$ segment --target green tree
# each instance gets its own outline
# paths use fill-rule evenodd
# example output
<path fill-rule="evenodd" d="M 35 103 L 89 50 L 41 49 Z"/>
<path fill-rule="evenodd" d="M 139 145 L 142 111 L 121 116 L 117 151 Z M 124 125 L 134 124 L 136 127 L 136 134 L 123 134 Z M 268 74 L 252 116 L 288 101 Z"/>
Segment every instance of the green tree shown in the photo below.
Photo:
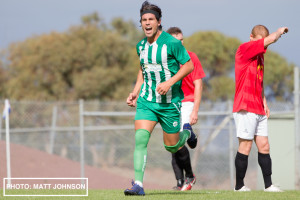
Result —
<path fill-rule="evenodd" d="M 135 48 L 121 33 L 113 29 L 109 30 L 96 23 L 98 19 L 94 14 L 89 21 L 88 18 L 83 25 L 72 27 L 64 33 L 52 33 L 30 38 L 22 42 L 11 45 L 8 51 L 8 60 L 10 61 L 8 67 L 9 80 L 7 86 L 7 93 L 12 99 L 57 100 L 75 100 L 79 98 L 90 99 L 122 99 L 126 98 L 129 92 L 128 88 L 132 88 L 132 83 L 136 78 L 136 73 L 138 68 L 138 57 L 133 52 Z M 135 68 L 135 74 L 131 74 Z M 132 23 L 128 22 L 130 28 Z M 121 22 L 126 25 L 127 22 Z"/>
<path fill-rule="evenodd" d="M 214 31 L 209 31 L 207 32 L 198 32 L 185 39 L 185 45 L 187 49 L 196 53 L 199 59 L 206 74 L 206 78 L 204 78 L 204 82 L 203 99 L 218 100 L 222 100 L 233 99 L 234 93 L 234 82 L 233 78 L 234 60 L 236 50 L 241 43 L 238 39 L 225 36 L 224 34 Z"/>
<path fill-rule="evenodd" d="M 117 17 L 112 20 L 111 25 L 116 32 L 117 32 L 130 42 L 131 45 L 135 46 L 139 40 L 140 41 L 144 36 L 144 33 L 136 28 L 135 24 L 131 21 L 125 22 L 121 17 Z"/>
<path fill-rule="evenodd" d="M 234 64 L 234 58 L 236 50 L 241 43 L 238 39 L 225 36 L 224 34 L 214 31 L 210 31 L 206 32 L 198 32 L 185 39 L 185 45 L 188 50 L 195 52 L 198 56 L 205 69 L 208 76 L 211 77 L 227 74 L 231 69 Z"/>
<path fill-rule="evenodd" d="M 267 99 L 275 99 L 280 101 L 287 100 L 293 100 L 291 95 L 293 91 L 293 74 L 294 64 L 289 64 L 286 60 L 286 59 L 281 56 L 277 53 L 271 51 L 267 51 L 265 55 L 265 61 L 264 78 L 265 94 Z"/>
<path fill-rule="evenodd" d="M 84 25 L 94 25 L 98 26 L 100 21 L 101 22 L 104 20 L 100 17 L 99 16 L 97 12 L 95 12 L 93 13 L 92 14 L 81 17 L 81 20 Z"/>
<path fill-rule="evenodd" d="M 0 60 L 0 85 L 3 87 L 0 87 L 0 94 L 2 97 L 6 97 L 5 90 L 5 83 L 7 79 L 6 71 L 5 71 L 3 62 Z"/>
<path fill-rule="evenodd" d="M 105 24 L 103 19 L 96 12 L 83 17 L 81 25 L 71 27 L 63 33 L 54 32 L 29 38 L 25 41 L 12 44 L 6 51 L 6 58 L 1 58 L 0 67 L 0 83 L 5 83 L 5 87 L 1 84 L 0 94 L 16 100 L 76 100 L 80 98 L 106 100 L 124 100 L 132 89 L 134 85 L 139 67 L 139 61 L 135 48 L 136 43 L 141 40 L 144 35 L 131 21 L 125 21 L 121 18 L 114 18 L 109 25 Z M 234 59 L 236 51 L 241 42 L 237 38 L 228 37 L 221 33 L 213 31 L 198 32 L 185 39 L 185 45 L 187 49 L 196 53 L 201 61 L 205 74 L 203 100 L 221 100 L 234 99 Z M 267 99 L 288 100 L 292 92 L 292 79 L 293 65 L 274 52 L 268 51 L 265 57 L 265 84 Z"/>
<path fill-rule="evenodd" d="M 224 75 L 222 75 L 220 76 L 211 77 L 209 81 L 210 85 L 212 86 L 210 90 L 204 94 L 208 95 L 207 96 L 207 99 L 214 101 L 221 100 L 221 101 L 225 101 L 229 99 L 233 99 L 235 90 L 234 91 L 235 85 L 235 84 L 232 78 L 229 77 Z"/>

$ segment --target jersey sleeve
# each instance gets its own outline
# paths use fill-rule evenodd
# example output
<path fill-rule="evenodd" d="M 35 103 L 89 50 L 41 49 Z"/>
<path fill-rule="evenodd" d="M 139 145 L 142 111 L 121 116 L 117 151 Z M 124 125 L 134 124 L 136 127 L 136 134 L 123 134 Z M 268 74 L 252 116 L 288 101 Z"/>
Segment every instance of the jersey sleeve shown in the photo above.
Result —
<path fill-rule="evenodd" d="M 184 46 L 182 45 L 181 41 L 178 40 L 172 43 L 172 53 L 174 57 L 179 63 L 183 65 L 184 64 L 191 59 L 190 58 L 190 57 Z"/>
<path fill-rule="evenodd" d="M 193 62 L 194 68 L 194 69 L 191 73 L 192 79 L 193 81 L 199 79 L 201 79 L 205 77 L 205 73 L 204 72 L 200 61 L 195 53 L 191 52 L 189 52 L 190 57 L 192 62 Z"/>
<path fill-rule="evenodd" d="M 143 46 L 143 43 L 144 45 L 147 41 L 147 39 L 145 38 L 141 40 L 136 46 L 136 51 L 138 56 L 140 57 L 141 50 Z"/>
<path fill-rule="evenodd" d="M 136 46 L 137 55 L 140 57 L 140 52 L 139 47 L 139 45 L 140 47 L 139 42 Z"/>
<path fill-rule="evenodd" d="M 264 40 L 262 37 L 262 39 L 254 41 L 247 42 L 243 44 L 239 47 L 239 53 L 242 55 L 243 59 L 249 60 L 250 59 L 258 55 L 258 54 L 265 53 L 266 51 L 266 49 L 264 47 Z"/>

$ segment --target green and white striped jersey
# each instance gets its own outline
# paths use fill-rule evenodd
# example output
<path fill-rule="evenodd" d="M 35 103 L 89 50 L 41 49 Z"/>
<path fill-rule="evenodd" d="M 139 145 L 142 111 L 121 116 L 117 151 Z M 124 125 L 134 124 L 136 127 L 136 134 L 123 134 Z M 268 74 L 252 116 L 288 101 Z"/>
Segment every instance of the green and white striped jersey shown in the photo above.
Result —
<path fill-rule="evenodd" d="M 140 96 L 149 101 L 159 103 L 177 103 L 183 99 L 183 93 L 181 89 L 181 81 L 179 81 L 172 86 L 169 90 L 166 95 L 160 95 L 156 90 L 157 85 L 168 80 L 172 77 L 178 72 L 180 68 L 180 64 L 186 63 L 190 58 L 186 50 L 180 41 L 176 39 L 172 36 L 165 32 L 163 30 L 161 34 L 156 41 L 151 44 L 147 41 L 147 38 L 145 38 L 138 43 L 136 47 L 137 52 L 140 58 L 140 66 L 141 64 L 144 80 L 144 82 L 141 88 Z"/>

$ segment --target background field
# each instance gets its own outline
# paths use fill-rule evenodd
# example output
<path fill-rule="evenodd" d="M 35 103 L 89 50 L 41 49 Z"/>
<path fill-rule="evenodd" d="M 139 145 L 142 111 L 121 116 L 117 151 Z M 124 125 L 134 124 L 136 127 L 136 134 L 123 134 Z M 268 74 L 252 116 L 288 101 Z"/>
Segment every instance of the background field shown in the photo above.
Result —
<path fill-rule="evenodd" d="M 81 177 L 80 152 L 80 142 L 79 124 L 80 118 L 78 102 L 31 102 L 11 101 L 12 111 L 10 115 L 10 124 L 11 176 L 17 178 L 57 177 L 72 178 Z M 133 163 L 134 137 L 133 116 L 122 116 L 129 111 L 134 113 L 134 109 L 129 108 L 122 103 L 114 102 L 84 101 L 84 108 L 86 112 L 99 111 L 114 114 L 114 116 L 84 116 L 84 177 L 89 178 L 89 189 L 124 189 L 130 186 L 130 182 L 134 177 Z M 199 123 L 193 128 L 199 137 L 199 144 L 196 149 L 190 151 L 192 163 L 197 180 L 193 189 L 202 190 L 231 190 L 234 186 L 234 157 L 236 153 L 237 145 L 233 120 L 226 121 L 231 115 L 231 105 L 227 102 L 214 103 L 202 102 L 200 110 Z M 169 190 L 177 183 L 171 165 L 171 154 L 164 149 L 162 141 L 162 133 L 159 124 L 153 132 L 149 145 L 147 165 L 144 182 L 145 190 L 154 189 Z M 272 139 L 270 148 L 274 148 L 271 152 L 274 172 L 273 183 L 283 189 L 294 190 L 294 180 L 289 177 L 295 177 L 294 170 L 288 167 L 295 166 L 294 160 L 286 160 L 290 157 L 295 158 L 292 153 L 296 148 L 286 140 L 296 141 L 291 137 L 279 139 L 279 146 Z M 248 169 L 244 183 L 253 190 L 260 190 L 264 187 L 257 183 L 262 182 L 261 173 L 257 163 L 257 148 L 253 147 L 249 160 Z M 5 132 L 2 128 L 0 144 L 0 179 L 6 177 L 6 163 Z M 293 112 L 293 105 L 289 103 L 269 103 L 273 116 L 275 112 Z M 272 131 L 272 135 L 287 136 L 287 134 L 293 135 L 294 131 L 285 129 L 286 133 L 283 135 L 281 130 L 278 134 Z M 292 184 L 287 186 L 282 177 Z M 279 119 L 273 123 L 283 125 Z M 279 149 L 286 149 L 286 151 L 275 152 Z M 282 172 L 275 169 L 282 166 Z M 283 171 L 290 172 L 288 177 Z M 0 181 L 0 188 L 2 188 L 2 181 Z M 282 161 L 285 165 L 281 165 Z"/>

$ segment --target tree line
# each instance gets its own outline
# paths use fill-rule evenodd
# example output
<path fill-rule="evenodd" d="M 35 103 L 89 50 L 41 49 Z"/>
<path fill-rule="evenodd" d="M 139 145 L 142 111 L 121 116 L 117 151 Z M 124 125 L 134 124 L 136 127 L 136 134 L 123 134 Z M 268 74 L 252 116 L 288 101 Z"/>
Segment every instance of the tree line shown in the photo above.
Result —
<path fill-rule="evenodd" d="M 70 27 L 67 31 L 59 33 L 55 32 L 31 37 L 21 42 L 14 43 L 2 52 L 0 62 L 0 95 L 4 98 L 8 98 L 16 100 L 44 100 L 48 101 L 59 100 L 98 99 L 102 101 L 114 100 L 119 101 L 124 101 L 134 86 L 139 65 L 139 60 L 136 53 L 135 46 L 144 36 L 143 32 L 131 21 L 126 21 L 121 18 L 114 18 L 108 25 L 96 12 L 81 18 L 82 24 Z M 234 98 L 234 58 L 236 50 L 241 43 L 237 38 L 229 37 L 219 32 L 213 31 L 199 31 L 186 38 L 184 44 L 187 49 L 197 54 L 207 75 L 204 80 L 203 100 L 221 101 Z M 265 93 L 268 99 L 279 100 L 291 100 L 293 84 L 293 64 L 288 63 L 285 58 L 274 52 L 268 51 L 265 56 Z"/>

